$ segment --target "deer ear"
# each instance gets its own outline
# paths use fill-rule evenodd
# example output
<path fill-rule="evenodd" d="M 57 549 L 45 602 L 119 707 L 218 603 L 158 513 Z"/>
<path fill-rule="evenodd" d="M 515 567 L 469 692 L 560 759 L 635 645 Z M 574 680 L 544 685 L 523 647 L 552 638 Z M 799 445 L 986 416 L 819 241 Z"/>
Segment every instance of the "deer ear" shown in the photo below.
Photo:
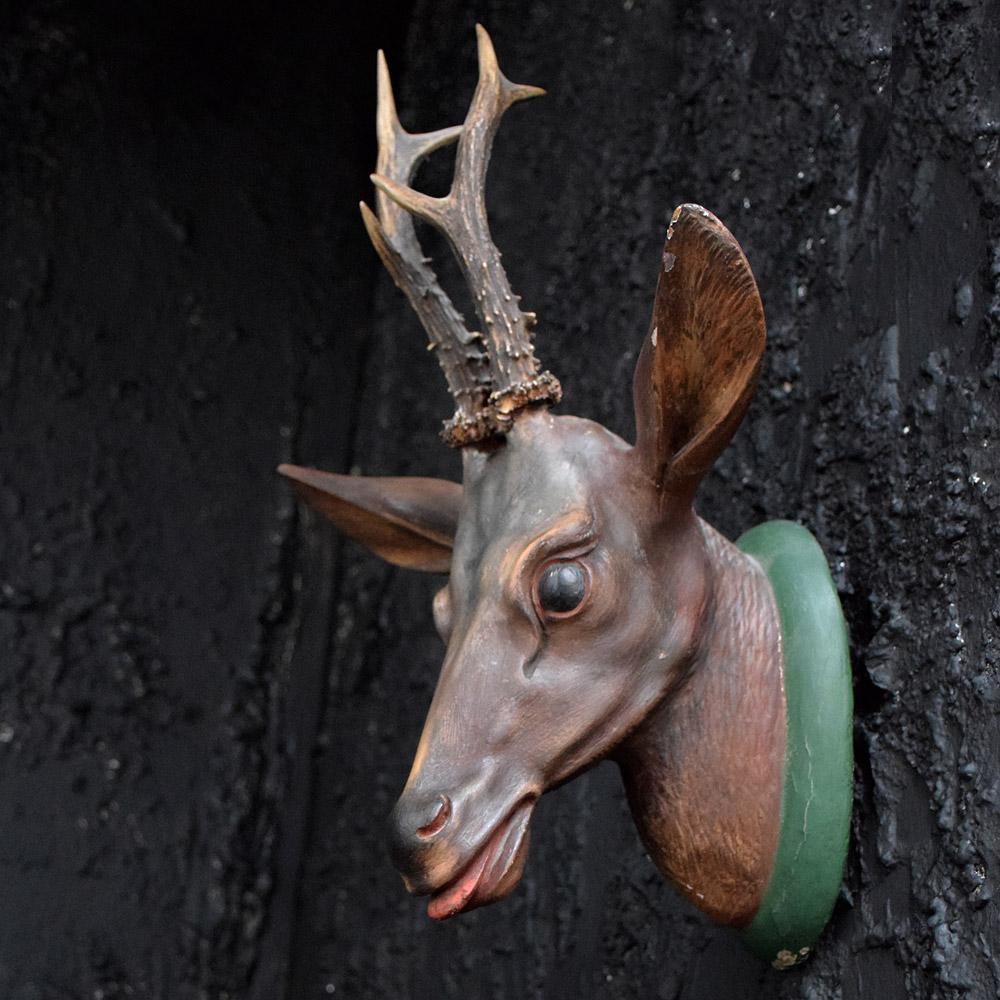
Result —
<path fill-rule="evenodd" d="M 340 530 L 390 563 L 403 567 L 433 572 L 448 572 L 462 497 L 462 486 L 451 481 L 413 477 L 365 477 L 340 475 L 283 463 L 277 470 L 293 481 L 300 497 L 335 523 Z"/>
<path fill-rule="evenodd" d="M 685 204 L 675 209 L 665 242 L 650 329 L 638 358 L 634 381 L 634 400 L 637 428 L 636 454 L 660 488 L 690 499 L 700 480 L 735 432 L 752 397 L 766 336 L 763 308 L 751 269 L 737 241 L 714 215 L 697 205 Z"/>

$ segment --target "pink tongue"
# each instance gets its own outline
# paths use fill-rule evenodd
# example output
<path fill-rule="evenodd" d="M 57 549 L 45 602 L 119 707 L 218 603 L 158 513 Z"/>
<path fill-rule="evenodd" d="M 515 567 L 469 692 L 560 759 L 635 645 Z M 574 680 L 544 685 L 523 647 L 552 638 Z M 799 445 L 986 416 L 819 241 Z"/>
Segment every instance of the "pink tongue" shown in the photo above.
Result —
<path fill-rule="evenodd" d="M 427 913 L 431 919 L 442 920 L 452 916 L 461 911 L 477 887 L 489 856 L 489 844 L 487 846 L 457 881 L 441 892 L 432 897 L 428 904 Z"/>

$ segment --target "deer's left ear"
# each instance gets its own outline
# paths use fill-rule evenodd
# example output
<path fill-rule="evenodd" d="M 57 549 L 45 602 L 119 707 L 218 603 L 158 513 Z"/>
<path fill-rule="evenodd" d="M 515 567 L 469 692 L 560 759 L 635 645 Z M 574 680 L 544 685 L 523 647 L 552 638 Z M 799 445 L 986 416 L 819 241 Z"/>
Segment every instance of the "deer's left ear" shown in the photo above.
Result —
<path fill-rule="evenodd" d="M 387 561 L 399 566 L 433 572 L 448 572 L 462 497 L 462 486 L 446 480 L 413 477 L 368 477 L 340 475 L 283 463 L 277 471 L 293 480 L 299 496 L 335 523 L 340 530 Z"/>
<path fill-rule="evenodd" d="M 634 400 L 637 429 L 636 454 L 658 486 L 678 496 L 690 499 L 702 477 L 735 432 L 751 399 L 766 337 L 763 309 L 752 271 L 738 243 L 718 219 L 700 206 L 685 204 L 675 210 L 664 247 L 650 330 L 641 350 L 634 378 Z"/>

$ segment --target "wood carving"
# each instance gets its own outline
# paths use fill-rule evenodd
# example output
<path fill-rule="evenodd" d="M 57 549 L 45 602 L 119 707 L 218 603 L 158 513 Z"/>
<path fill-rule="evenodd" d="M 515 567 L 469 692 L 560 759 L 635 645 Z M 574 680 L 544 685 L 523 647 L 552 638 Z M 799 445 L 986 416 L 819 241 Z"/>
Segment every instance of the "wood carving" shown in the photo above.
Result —
<path fill-rule="evenodd" d="M 829 915 L 840 880 L 850 806 L 850 688 L 842 618 L 822 555 L 804 529 L 781 522 L 763 525 L 734 545 L 697 516 L 691 505 L 698 484 L 736 430 L 751 400 L 765 343 L 765 317 L 751 269 L 737 242 L 717 218 L 696 204 L 678 207 L 667 231 L 649 327 L 633 378 L 637 441 L 632 446 L 594 422 L 550 412 L 561 396 L 557 378 L 540 370 L 531 345 L 535 315 L 520 311 L 489 233 L 483 191 L 491 146 L 501 115 L 513 104 L 543 91 L 509 82 L 500 72 L 489 36 L 479 27 L 479 83 L 464 125 L 418 136 L 398 123 L 384 57 L 378 59 L 376 212 L 362 204 L 364 222 L 382 261 L 423 322 L 457 404 L 443 438 L 463 452 L 463 484 L 424 479 L 351 477 L 282 465 L 304 498 L 353 538 L 396 565 L 451 575 L 434 600 L 434 619 L 448 650 L 408 781 L 392 816 L 392 855 L 410 892 L 429 895 L 428 914 L 440 919 L 501 899 L 516 886 L 526 862 L 530 816 L 539 796 L 606 757 L 619 763 L 637 826 L 655 864 L 686 897 L 715 920 L 744 930 L 751 945 L 781 966 L 806 954 Z M 479 330 L 468 330 L 422 255 L 411 215 L 437 226 L 455 251 L 479 315 Z M 447 197 L 431 198 L 409 186 L 420 158 L 457 139 L 455 177 Z"/>

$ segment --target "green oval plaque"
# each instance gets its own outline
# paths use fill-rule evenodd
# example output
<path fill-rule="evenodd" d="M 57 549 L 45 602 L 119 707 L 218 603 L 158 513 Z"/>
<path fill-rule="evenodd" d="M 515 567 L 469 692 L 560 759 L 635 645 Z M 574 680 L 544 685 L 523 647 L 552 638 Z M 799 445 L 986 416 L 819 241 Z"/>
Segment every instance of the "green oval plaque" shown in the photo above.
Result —
<path fill-rule="evenodd" d="M 774 867 L 762 903 L 752 923 L 741 934 L 750 949 L 779 968 L 788 968 L 807 957 L 830 917 L 841 883 L 848 842 L 853 795 L 853 700 L 846 623 L 825 556 L 811 533 L 796 523 L 778 520 L 764 523 L 741 535 L 736 544 L 760 563 L 772 584 L 780 617 L 787 713 L 787 737 L 780 837 Z"/>

